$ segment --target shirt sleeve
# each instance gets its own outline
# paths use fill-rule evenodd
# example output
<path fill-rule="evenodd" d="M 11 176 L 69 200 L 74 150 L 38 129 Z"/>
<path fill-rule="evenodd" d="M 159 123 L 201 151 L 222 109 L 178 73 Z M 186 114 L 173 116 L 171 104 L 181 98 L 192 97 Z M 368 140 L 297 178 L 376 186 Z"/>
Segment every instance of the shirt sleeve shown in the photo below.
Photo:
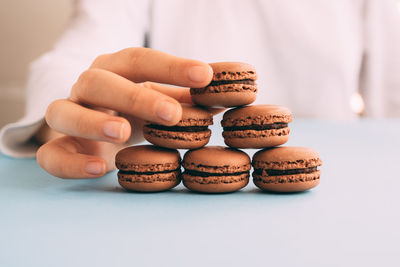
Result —
<path fill-rule="evenodd" d="M 382 117 L 400 117 L 400 77 L 399 73 L 400 67 L 400 10 L 395 0 L 366 0 L 364 12 L 364 55 L 361 73 L 360 88 L 360 92 L 363 97 L 365 104 L 364 116 L 379 118 Z"/>
<path fill-rule="evenodd" d="M 149 6 L 148 1 L 140 0 L 135 1 L 121 0 L 81 0 L 75 2 L 74 10 L 70 21 L 61 38 L 57 41 L 52 50 L 44 54 L 30 65 L 28 80 L 26 87 L 26 109 L 25 116 L 17 122 L 5 126 L 0 132 L 0 151 L 8 156 L 17 157 L 34 157 L 39 145 L 32 141 L 32 137 L 44 122 L 44 115 L 49 104 L 56 99 L 67 98 L 72 86 L 82 72 L 87 69 L 96 57 L 101 54 L 114 52 L 127 47 L 138 46 L 143 46 L 148 25 Z"/>

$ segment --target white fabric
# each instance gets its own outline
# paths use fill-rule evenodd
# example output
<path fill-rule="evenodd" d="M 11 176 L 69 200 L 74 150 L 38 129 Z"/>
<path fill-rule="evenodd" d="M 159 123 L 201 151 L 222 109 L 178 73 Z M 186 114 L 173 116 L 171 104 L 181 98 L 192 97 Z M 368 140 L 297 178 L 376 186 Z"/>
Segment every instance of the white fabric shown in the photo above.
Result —
<path fill-rule="evenodd" d="M 179 56 L 202 60 L 206 62 L 227 61 L 242 61 L 255 65 L 259 75 L 259 92 L 256 103 L 282 104 L 288 106 L 296 117 L 307 117 L 331 119 L 354 119 L 358 116 L 350 108 L 351 95 L 359 91 L 363 94 L 366 105 L 365 114 L 372 117 L 400 117 L 400 77 L 398 73 L 400 66 L 400 17 L 395 0 L 305 0 L 301 1 L 283 0 L 224 0 L 210 0 L 196 1 L 174 0 L 135 1 L 129 0 L 76 0 L 76 7 L 71 23 L 52 51 L 44 55 L 32 64 L 27 89 L 27 114 L 21 121 L 4 127 L 0 134 L 0 148 L 3 153 L 17 157 L 33 156 L 37 147 L 27 142 L 43 119 L 46 108 L 54 99 L 66 98 L 72 85 L 82 71 L 86 69 L 97 55 L 116 51 L 127 47 L 143 46 L 146 32 L 151 47 Z"/>

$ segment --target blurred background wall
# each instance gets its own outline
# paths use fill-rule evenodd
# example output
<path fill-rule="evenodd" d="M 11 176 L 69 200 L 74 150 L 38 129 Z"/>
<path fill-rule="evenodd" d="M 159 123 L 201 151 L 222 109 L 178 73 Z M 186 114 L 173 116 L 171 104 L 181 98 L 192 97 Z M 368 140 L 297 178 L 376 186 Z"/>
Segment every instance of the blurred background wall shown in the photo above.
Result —
<path fill-rule="evenodd" d="M 26 80 L 29 63 L 36 58 L 49 49 L 65 27 L 72 10 L 73 0 L 0 0 L 0 108 L 0 128 L 6 123 L 15 121 L 23 115 L 24 110 L 24 85 Z"/>
<path fill-rule="evenodd" d="M 24 109 L 24 85 L 26 80 L 29 63 L 43 53 L 51 48 L 54 42 L 64 29 L 71 14 L 74 0 L 0 0 L 0 128 L 7 123 L 15 121 L 23 115 Z M 363 104 L 361 99 L 355 98 L 355 108 Z"/>

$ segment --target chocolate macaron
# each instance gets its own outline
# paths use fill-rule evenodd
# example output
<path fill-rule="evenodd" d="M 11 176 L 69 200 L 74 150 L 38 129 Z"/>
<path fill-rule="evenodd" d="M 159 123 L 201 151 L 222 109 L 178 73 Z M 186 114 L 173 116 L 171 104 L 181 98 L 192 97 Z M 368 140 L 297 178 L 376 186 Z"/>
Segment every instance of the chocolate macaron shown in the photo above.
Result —
<path fill-rule="evenodd" d="M 194 103 L 204 106 L 218 106 L 229 107 L 246 105 L 255 101 L 257 92 L 257 85 L 256 83 L 257 75 L 254 67 L 246 63 L 234 62 L 222 62 L 218 63 L 211 63 L 210 65 L 213 70 L 213 77 L 211 83 L 203 88 L 191 88 L 190 92 Z"/>
<path fill-rule="evenodd" d="M 284 106 L 272 105 L 253 105 L 231 109 L 224 113 L 221 123 L 224 130 L 222 134 L 226 145 L 237 148 L 265 148 L 284 144 L 288 141 L 290 130 L 287 124 L 292 121 L 292 114 L 290 110 Z"/>
<path fill-rule="evenodd" d="M 302 147 L 277 147 L 275 148 L 265 149 L 261 150 L 254 154 L 252 161 L 253 169 L 254 167 L 253 178 L 254 184 L 262 190 L 277 192 L 298 192 L 310 189 L 318 185 L 320 180 L 320 170 L 317 168 L 323 164 L 318 153 L 313 149 Z"/>
<path fill-rule="evenodd" d="M 236 191 L 246 186 L 249 180 L 249 172 L 251 168 L 251 164 L 249 156 L 245 153 L 239 150 L 225 147 L 215 146 L 212 146 L 188 151 L 184 156 L 182 164 L 185 170 L 182 176 L 183 184 L 189 189 L 193 191 L 209 193 L 223 193 Z"/>
<path fill-rule="evenodd" d="M 182 119 L 174 126 L 167 126 L 151 123 L 144 126 L 143 129 L 144 136 L 146 140 L 155 145 L 168 148 L 187 149 L 199 148 L 205 146 L 209 141 L 211 134 L 211 130 L 207 127 L 213 124 L 213 120 L 212 113 L 205 109 L 204 108 L 186 105 L 182 105 Z"/>
<path fill-rule="evenodd" d="M 133 146 L 122 149 L 117 154 L 115 160 L 116 166 L 119 170 L 118 175 L 119 184 L 124 188 L 131 191 L 152 192 L 162 191 L 170 189 L 174 187 L 180 183 L 181 167 L 181 160 L 179 152 L 174 149 L 169 149 L 148 145 L 142 145 L 138 146 Z"/>

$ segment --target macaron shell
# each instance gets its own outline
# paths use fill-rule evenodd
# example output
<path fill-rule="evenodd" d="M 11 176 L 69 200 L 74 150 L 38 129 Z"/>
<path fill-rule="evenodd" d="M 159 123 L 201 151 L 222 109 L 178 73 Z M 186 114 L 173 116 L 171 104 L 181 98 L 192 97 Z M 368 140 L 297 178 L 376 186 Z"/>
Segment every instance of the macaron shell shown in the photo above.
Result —
<path fill-rule="evenodd" d="M 226 80 L 239 80 L 246 79 L 257 80 L 257 74 L 255 68 L 251 65 L 246 63 L 238 62 L 215 62 L 217 63 L 212 63 L 208 64 L 213 68 L 213 81 Z"/>
<path fill-rule="evenodd" d="M 151 143 L 158 146 L 167 148 L 186 149 L 190 149 L 199 148 L 205 146 L 209 141 L 211 134 L 211 130 L 204 131 L 198 132 L 183 132 L 167 131 L 156 129 L 154 129 L 144 126 L 143 129 L 144 138 Z"/>
<path fill-rule="evenodd" d="M 156 172 L 168 170 L 174 170 L 179 168 L 181 159 L 180 154 L 177 150 L 173 149 L 169 149 L 150 145 L 141 145 L 137 146 L 133 146 L 127 147 L 121 150 L 116 154 L 115 161 L 116 167 L 121 170 L 125 170 L 141 172 Z"/>
<path fill-rule="evenodd" d="M 287 146 L 285 147 L 280 147 L 265 149 L 259 151 L 254 154 L 252 161 L 252 163 L 255 169 L 275 169 L 279 170 L 296 169 L 304 168 L 322 166 L 322 161 L 319 156 L 318 152 L 310 148 L 302 147 L 297 147 Z"/>
<path fill-rule="evenodd" d="M 207 193 L 225 193 L 234 192 L 239 190 L 243 188 L 248 184 L 249 180 L 249 174 L 247 173 L 239 175 L 225 176 L 214 176 L 206 177 L 194 176 L 183 173 L 182 178 L 184 186 L 193 191 Z"/>
<path fill-rule="evenodd" d="M 211 112 L 201 107 L 188 105 L 186 104 L 182 104 L 182 118 L 178 123 L 176 126 L 205 126 L 212 125 L 213 123 L 213 116 Z"/>
<path fill-rule="evenodd" d="M 212 93 L 196 94 L 192 95 L 193 102 L 199 105 L 206 106 L 212 106 L 231 107 L 247 105 L 253 103 L 256 99 L 256 93 L 251 91 L 243 91 L 241 92 L 228 92 Z"/>
<path fill-rule="evenodd" d="M 169 173 L 142 174 L 124 174 L 118 173 L 118 181 L 121 186 L 127 190 L 131 191 L 144 192 L 155 192 L 168 190 L 173 188 L 180 183 L 180 170 Z"/>
<path fill-rule="evenodd" d="M 209 141 L 211 134 L 211 130 L 208 129 L 204 131 L 192 132 L 186 132 L 178 128 L 178 129 L 169 128 L 165 129 L 164 128 L 158 129 L 152 128 L 145 125 L 143 129 L 144 138 L 152 144 L 162 147 L 180 149 L 187 149 L 198 148 L 206 145 Z M 211 112 L 203 108 L 186 104 L 182 104 L 182 119 L 175 126 L 181 127 L 202 126 L 207 126 L 213 124 L 213 117 Z"/>
<path fill-rule="evenodd" d="M 245 152 L 235 149 L 226 147 L 218 146 L 209 146 L 198 149 L 190 150 L 185 153 L 182 163 L 185 169 L 188 169 L 196 171 L 215 173 L 232 173 L 246 171 L 250 170 L 251 166 L 250 158 Z"/>
<path fill-rule="evenodd" d="M 193 126 L 208 126 L 213 124 L 213 122 L 212 118 L 210 119 L 182 119 L 176 126 L 188 127 Z"/>
<path fill-rule="evenodd" d="M 317 151 L 310 148 L 302 147 L 278 147 L 261 150 L 255 153 L 252 160 L 252 164 L 255 170 L 291 170 L 308 168 L 312 168 L 320 166 L 322 162 Z M 278 192 L 298 192 L 310 189 L 318 185 L 320 180 L 320 170 L 317 170 L 310 173 L 299 173 L 283 175 L 276 175 L 268 176 L 266 171 L 258 173 L 253 171 L 253 180 L 256 186 L 264 190 Z"/>
<path fill-rule="evenodd" d="M 292 114 L 290 110 L 286 107 L 278 105 L 251 105 L 253 106 L 248 106 L 231 109 L 225 112 L 221 124 L 224 127 L 242 126 L 253 125 L 263 125 L 275 123 L 279 122 L 284 123 L 288 123 L 292 121 Z"/>
<path fill-rule="evenodd" d="M 256 186 L 261 189 L 266 191 L 279 192 L 298 192 L 305 191 L 311 189 L 315 187 L 319 184 L 320 180 L 320 170 L 312 173 L 291 175 L 275 176 L 264 176 L 258 175 L 253 173 L 253 181 Z"/>
<path fill-rule="evenodd" d="M 252 148 L 256 149 L 261 148 L 272 147 L 281 145 L 285 144 L 288 140 L 289 139 L 289 135 L 278 135 L 274 136 L 264 137 L 260 136 L 252 138 L 232 138 L 228 137 L 224 138 L 224 141 L 227 146 L 234 148 L 242 148 L 240 149 Z"/>
<path fill-rule="evenodd" d="M 220 84 L 218 85 L 210 83 L 209 85 L 203 88 L 191 88 L 190 91 L 193 102 L 199 105 L 206 106 L 215 106 L 230 107 L 246 105 L 254 102 L 257 94 L 257 85 L 255 84 L 234 83 L 228 84 Z M 257 75 L 254 67 L 248 64 L 239 62 L 219 62 L 209 64 L 213 69 L 213 82 L 218 81 L 257 80 Z"/>

